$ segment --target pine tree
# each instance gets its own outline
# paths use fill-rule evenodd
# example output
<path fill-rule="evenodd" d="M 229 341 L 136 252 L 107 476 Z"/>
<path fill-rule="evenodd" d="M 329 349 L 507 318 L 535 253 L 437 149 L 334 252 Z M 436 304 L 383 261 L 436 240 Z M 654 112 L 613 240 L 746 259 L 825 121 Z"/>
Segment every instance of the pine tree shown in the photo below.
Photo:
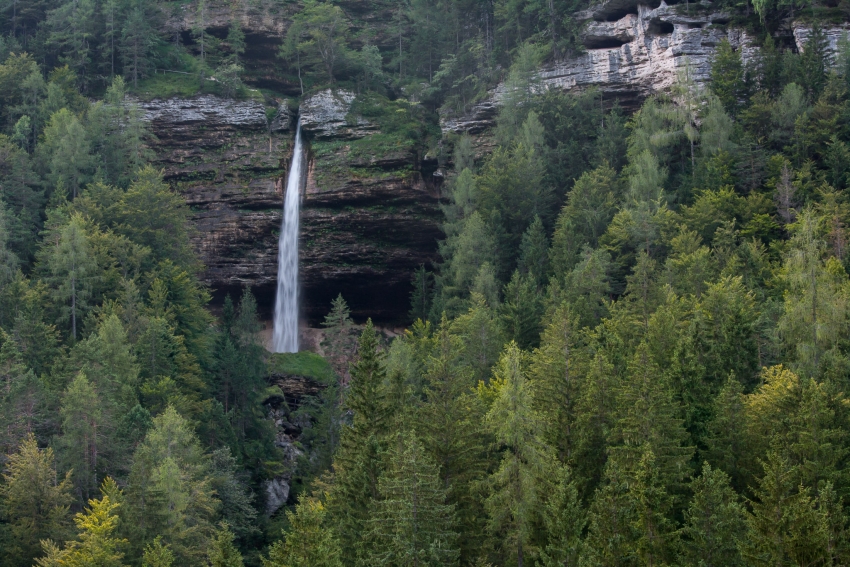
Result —
<path fill-rule="evenodd" d="M 74 482 L 81 500 L 88 501 L 101 482 L 98 476 L 104 476 L 105 460 L 104 455 L 108 455 L 109 424 L 104 419 L 101 399 L 96 389 L 81 371 L 69 386 L 63 396 L 60 414 L 62 421 L 62 434 L 60 442 L 62 462 L 66 469 L 74 471 Z"/>
<path fill-rule="evenodd" d="M 332 530 L 326 524 L 326 510 L 320 501 L 310 498 L 301 500 L 296 506 L 295 512 L 287 511 L 287 517 L 290 527 L 288 531 L 283 531 L 284 539 L 276 542 L 270 548 L 268 558 L 262 557 L 263 567 L 342 567 L 342 550 Z"/>
<path fill-rule="evenodd" d="M 539 292 L 543 290 L 548 274 L 548 241 L 543 224 L 539 216 L 535 215 L 534 219 L 522 237 L 520 248 L 520 255 L 518 265 L 519 272 L 529 278 L 534 284 Z"/>
<path fill-rule="evenodd" d="M 413 321 L 420 319 L 427 322 L 431 306 L 433 293 L 432 288 L 432 283 L 433 275 L 425 269 L 424 265 L 421 265 L 414 273 L 412 278 L 413 290 L 411 293 L 411 309 L 409 313 L 409 318 Z"/>
<path fill-rule="evenodd" d="M 671 518 L 671 513 L 674 503 L 674 495 L 669 487 L 665 472 L 661 467 L 651 448 L 647 445 L 641 457 L 629 487 L 628 497 L 630 502 L 630 508 L 634 510 L 632 525 L 636 538 L 634 549 L 640 564 L 650 566 L 665 565 L 673 558 L 678 545 L 675 525 Z"/>
<path fill-rule="evenodd" d="M 560 460 L 571 464 L 575 458 L 575 445 L 577 440 L 575 435 L 576 407 L 581 394 L 582 370 L 577 362 L 580 357 L 578 352 L 579 340 L 576 315 L 569 304 L 564 302 L 554 311 L 550 322 L 543 333 L 540 348 L 533 352 L 529 373 L 534 385 L 534 396 L 535 404 L 545 421 L 546 440 L 555 449 Z"/>
<path fill-rule="evenodd" d="M 89 508 L 75 515 L 74 520 L 79 533 L 76 541 L 67 542 L 61 552 L 51 540 L 43 540 L 42 544 L 46 557 L 35 560 L 38 567 L 125 567 L 122 561 L 124 554 L 120 549 L 128 542 L 113 536 L 119 521 L 117 510 L 121 505 L 115 500 L 116 494 L 120 499 L 120 493 L 113 491 L 113 497 L 107 493 L 107 487 L 117 488 L 108 477 L 104 482 L 101 499 L 88 501 Z"/>
<path fill-rule="evenodd" d="M 153 539 L 154 535 L 162 535 L 162 541 L 170 547 L 177 561 L 200 561 L 214 533 L 212 519 L 218 504 L 209 477 L 209 462 L 189 424 L 169 405 L 163 413 L 154 418 L 154 424 L 134 454 L 127 497 L 130 538 L 138 549 L 136 556 L 142 556 L 142 544 Z"/>
<path fill-rule="evenodd" d="M 142 560 L 142 567 L 172 567 L 174 560 L 174 556 L 167 545 L 162 543 L 162 536 L 157 536 L 152 542 L 146 546 Z"/>
<path fill-rule="evenodd" d="M 734 567 L 745 565 L 739 550 L 739 542 L 747 538 L 744 508 L 739 501 L 739 497 L 731 487 L 729 476 L 719 469 L 713 469 L 708 463 L 704 463 L 701 475 L 693 481 L 692 488 L 694 495 L 688 508 L 685 513 L 685 524 L 682 529 L 683 540 L 682 549 L 682 563 L 691 566 L 719 567 L 724 566 Z"/>
<path fill-rule="evenodd" d="M 723 39 L 719 45 L 714 56 L 711 67 L 711 88 L 729 114 L 736 115 L 738 109 L 746 98 L 746 86 L 744 80 L 744 70 L 740 52 L 734 50 L 728 40 Z"/>
<path fill-rule="evenodd" d="M 790 351 L 794 353 L 798 371 L 807 376 L 816 377 L 832 368 L 846 368 L 847 357 L 838 347 L 841 335 L 840 329 L 844 327 L 848 318 L 847 295 L 850 290 L 846 284 L 846 273 L 835 258 L 823 259 L 824 243 L 819 237 L 821 220 L 809 209 L 802 213 L 797 221 L 784 266 L 784 273 L 789 288 L 785 296 L 784 313 L 779 324 L 779 329 Z"/>
<path fill-rule="evenodd" d="M 665 376 L 650 358 L 646 344 L 642 343 L 637 349 L 631 362 L 629 378 L 621 384 L 617 395 L 615 420 L 611 433 L 609 455 L 617 459 L 624 473 L 629 475 L 646 474 L 646 455 L 651 452 L 653 463 L 651 468 L 657 467 L 660 485 L 672 494 L 682 491 L 682 481 L 689 475 L 689 461 L 694 449 L 685 445 L 687 435 L 679 416 L 681 411 L 673 397 L 669 383 Z"/>
<path fill-rule="evenodd" d="M 144 8 L 145 4 L 141 2 L 129 12 L 121 31 L 120 44 L 120 49 L 125 77 L 132 82 L 134 88 L 138 87 L 138 81 L 149 74 L 151 67 L 151 56 L 156 43 L 155 31 L 151 26 L 151 18 Z"/>
<path fill-rule="evenodd" d="M 731 484 L 737 491 L 743 491 L 751 483 L 748 474 L 750 468 L 749 463 L 752 458 L 748 453 L 748 436 L 746 435 L 745 408 L 742 384 L 731 375 L 714 401 L 712 421 L 708 424 L 707 453 L 714 468 L 725 473 L 730 477 Z"/>
<path fill-rule="evenodd" d="M 70 193 L 71 198 L 75 198 L 89 179 L 94 164 L 90 149 L 91 142 L 87 133 L 77 117 L 66 107 L 51 115 L 43 133 L 43 140 L 36 151 L 49 169 L 48 180 L 55 191 L 63 189 Z"/>
<path fill-rule="evenodd" d="M 506 346 L 495 373 L 496 398 L 486 417 L 486 422 L 492 429 L 497 442 L 505 449 L 498 468 L 490 477 L 490 493 L 485 502 L 489 517 L 489 530 L 501 539 L 505 552 L 514 558 L 520 567 L 536 552 L 540 543 L 535 529 L 540 519 L 542 504 L 546 499 L 555 465 L 554 453 L 543 439 L 543 423 L 533 406 L 530 388 L 525 372 L 525 356 L 514 341 Z"/>
<path fill-rule="evenodd" d="M 356 337 L 353 330 L 353 322 L 350 317 L 349 307 L 340 293 L 332 302 L 331 311 L 325 318 L 322 324 L 325 329 L 322 345 L 324 355 L 334 369 L 337 375 L 346 380 L 349 376 L 349 363 L 356 350 Z"/>
<path fill-rule="evenodd" d="M 503 323 L 509 338 L 516 342 L 520 348 L 528 349 L 539 345 L 541 328 L 540 323 L 544 308 L 541 295 L 535 284 L 531 274 L 525 275 L 516 270 L 510 281 L 505 287 L 505 301 L 501 307 Z"/>
<path fill-rule="evenodd" d="M 601 567 L 622 567 L 635 565 L 634 541 L 636 537 L 632 522 L 634 511 L 628 496 L 629 481 L 615 460 L 609 460 L 605 468 L 604 479 L 601 485 L 595 492 L 589 508 L 588 521 L 588 531 L 580 564 L 594 565 Z"/>
<path fill-rule="evenodd" d="M 399 434 L 391 446 L 387 457 L 388 465 L 379 480 L 379 499 L 374 502 L 373 512 L 368 522 L 369 532 L 366 536 L 362 559 L 363 566 L 381 566 L 412 565 L 416 567 L 430 567 L 457 565 L 459 555 L 454 506 L 446 504 L 446 491 L 444 482 L 439 478 L 437 465 L 426 453 L 422 444 L 413 432 Z"/>
<path fill-rule="evenodd" d="M 46 250 L 46 261 L 50 274 L 54 298 L 62 304 L 63 321 L 69 320 L 72 340 L 77 341 L 77 325 L 88 306 L 87 300 L 91 295 L 93 280 L 96 276 L 97 265 L 92 253 L 83 218 L 79 216 L 73 216 L 65 226 L 59 230 L 51 247 Z"/>

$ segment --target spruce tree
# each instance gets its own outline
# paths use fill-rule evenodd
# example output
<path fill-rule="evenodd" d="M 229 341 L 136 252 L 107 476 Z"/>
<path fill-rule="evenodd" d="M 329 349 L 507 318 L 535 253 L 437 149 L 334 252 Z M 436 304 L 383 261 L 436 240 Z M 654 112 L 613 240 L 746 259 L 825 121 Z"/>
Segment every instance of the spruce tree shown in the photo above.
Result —
<path fill-rule="evenodd" d="M 693 497 L 689 506 L 685 513 L 685 524 L 682 529 L 682 563 L 689 566 L 719 567 L 723 566 L 736 567 L 745 565 L 739 550 L 739 543 L 747 538 L 747 527 L 745 521 L 745 512 L 737 494 L 731 487 L 729 476 L 721 470 L 713 468 L 706 462 L 703 466 L 701 475 L 692 482 Z"/>
<path fill-rule="evenodd" d="M 227 523 L 222 523 L 210 545 L 208 552 L 208 559 L 211 567 L 243 567 L 244 563 L 241 554 L 234 544 L 234 536 Z"/>
<path fill-rule="evenodd" d="M 384 383 L 386 376 L 383 353 L 379 349 L 378 336 L 370 318 L 360 336 L 356 361 L 351 366 L 351 379 L 344 401 L 344 408 L 352 413 L 351 423 L 343 426 L 339 446 L 333 462 L 334 482 L 329 492 L 328 507 L 331 523 L 343 549 L 354 550 L 366 527 L 372 500 L 378 499 L 378 479 L 383 469 L 381 454 L 386 446 L 386 440 L 391 414 Z M 346 565 L 352 565 L 354 557 L 347 554 L 344 559 Z"/>
<path fill-rule="evenodd" d="M 308 498 L 301 501 L 296 505 L 295 512 L 287 511 L 287 518 L 290 526 L 288 531 L 283 531 L 284 539 L 276 541 L 270 548 L 268 558 L 262 557 L 263 567 L 342 567 L 342 549 L 332 530 L 326 525 L 326 509 L 319 500 Z"/>
<path fill-rule="evenodd" d="M 530 385 L 526 376 L 526 356 L 513 341 L 506 346 L 495 373 L 496 398 L 486 417 L 486 423 L 491 427 L 497 443 L 503 448 L 503 454 L 497 470 L 490 477 L 490 493 L 485 502 L 489 517 L 489 530 L 501 539 L 504 550 L 521 567 L 537 552 L 541 542 L 537 530 L 543 505 L 550 490 L 555 464 L 554 452 L 543 438 L 543 422 L 533 406 Z"/>
<path fill-rule="evenodd" d="M 415 414 L 417 433 L 429 457 L 434 460 L 438 468 L 440 482 L 446 491 L 448 504 L 454 507 L 457 518 L 458 540 L 462 561 L 470 561 L 480 553 L 484 531 L 483 519 L 485 514 L 475 488 L 486 477 L 487 459 L 487 439 L 479 426 L 485 411 L 480 399 L 472 392 L 475 381 L 472 368 L 463 363 L 463 344 L 461 338 L 453 334 L 450 324 L 445 315 L 435 335 L 434 353 L 428 357 L 424 378 L 425 382 L 424 399 Z"/>
<path fill-rule="evenodd" d="M 321 344 L 325 358 L 329 361 L 337 375 L 346 380 L 349 376 L 349 363 L 355 352 L 357 342 L 353 330 L 353 321 L 351 320 L 349 308 L 341 293 L 332 301 L 331 310 L 322 322 L 322 326 L 325 327 L 324 338 Z"/>
<path fill-rule="evenodd" d="M 446 487 L 438 473 L 438 466 L 426 453 L 422 444 L 413 432 L 400 433 L 391 444 L 387 457 L 387 466 L 379 480 L 379 498 L 374 501 L 360 562 L 364 566 L 388 566 L 411 565 L 417 567 L 457 566 L 459 557 L 457 523 L 453 505 L 446 504 Z"/>
<path fill-rule="evenodd" d="M 13 566 L 29 566 L 40 551 L 40 541 L 63 537 L 67 532 L 69 521 L 69 506 L 73 500 L 70 492 L 72 487 L 70 470 L 63 479 L 57 475 L 54 462 L 54 454 L 51 448 L 39 449 L 35 436 L 30 434 L 22 442 L 17 452 L 9 456 L 0 490 L 3 516 L 9 527 L 11 538 L 3 551 L 4 561 Z"/>
<path fill-rule="evenodd" d="M 579 351 L 580 340 L 576 315 L 569 304 L 564 302 L 554 311 L 549 324 L 543 332 L 541 346 L 532 353 L 529 374 L 534 384 L 534 396 L 535 404 L 545 421 L 546 440 L 557 452 L 558 457 L 562 462 L 574 463 L 577 437 L 575 433 L 576 407 L 580 396 L 584 370 L 579 362 L 581 355 Z"/>
<path fill-rule="evenodd" d="M 558 472 L 557 485 L 553 493 L 549 498 L 543 513 L 543 521 L 546 532 L 546 544 L 539 554 L 543 567 L 557 567 L 578 565 L 583 548 L 583 534 L 587 521 L 587 514 L 584 508 L 570 470 L 568 466 L 561 466 Z"/>
<path fill-rule="evenodd" d="M 827 560 L 830 533 L 828 520 L 825 514 L 817 508 L 815 499 L 811 495 L 810 488 L 797 484 L 798 472 L 788 460 L 772 450 L 762 464 L 764 471 L 755 490 L 755 498 L 751 502 L 752 512 L 746 516 L 750 535 L 742 543 L 742 553 L 749 564 L 761 566 L 792 564 L 797 565 L 810 565 L 821 564 Z"/>

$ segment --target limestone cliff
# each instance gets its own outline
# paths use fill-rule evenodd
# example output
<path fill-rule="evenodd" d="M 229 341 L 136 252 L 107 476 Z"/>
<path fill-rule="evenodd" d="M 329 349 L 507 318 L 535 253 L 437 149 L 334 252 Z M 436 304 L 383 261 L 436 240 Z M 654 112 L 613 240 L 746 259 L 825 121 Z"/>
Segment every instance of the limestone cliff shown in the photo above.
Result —
<path fill-rule="evenodd" d="M 346 120 L 353 93 L 324 91 L 303 101 L 300 107 L 308 149 L 322 144 L 321 151 L 309 151 L 309 172 L 302 204 L 301 251 L 302 298 L 306 317 L 316 323 L 327 312 L 331 299 L 341 292 L 348 298 L 355 316 L 391 320 L 407 312 L 411 272 L 420 264 L 434 260 L 439 230 L 439 211 L 435 190 L 423 182 L 416 151 L 410 148 L 394 152 L 361 143 L 352 150 L 351 143 L 382 135 L 378 127 L 362 119 Z M 164 168 L 166 180 L 180 190 L 193 210 L 196 229 L 195 244 L 206 267 L 202 277 L 219 296 L 250 285 L 269 314 L 276 284 L 278 235 L 281 219 L 285 174 L 290 161 L 295 118 L 285 104 L 269 107 L 258 101 L 233 101 L 207 95 L 190 98 L 140 102 L 157 138 L 155 145 L 158 165 Z"/>
<path fill-rule="evenodd" d="M 727 25 L 730 19 L 728 14 L 713 9 L 710 2 L 692 3 L 643 2 L 639 0 L 608 0 L 577 14 L 577 19 L 583 23 L 581 37 L 584 53 L 545 65 L 538 74 L 542 88 L 569 90 L 597 87 L 611 103 L 615 100 L 628 109 L 636 109 L 648 95 L 669 90 L 681 74 L 687 73 L 698 86 L 703 86 L 709 78 L 712 57 L 718 44 L 725 38 L 740 53 L 745 64 L 752 62 L 759 52 L 753 39 L 746 31 Z M 493 125 L 503 87 L 499 85 L 489 96 L 462 115 L 445 115 L 440 122 L 444 132 L 467 132 L 475 134 L 485 131 Z M 803 50 L 811 29 L 805 23 L 791 22 L 789 35 L 798 50 Z M 839 40 L 848 32 L 846 24 L 824 28 L 832 54 L 836 53 Z"/>

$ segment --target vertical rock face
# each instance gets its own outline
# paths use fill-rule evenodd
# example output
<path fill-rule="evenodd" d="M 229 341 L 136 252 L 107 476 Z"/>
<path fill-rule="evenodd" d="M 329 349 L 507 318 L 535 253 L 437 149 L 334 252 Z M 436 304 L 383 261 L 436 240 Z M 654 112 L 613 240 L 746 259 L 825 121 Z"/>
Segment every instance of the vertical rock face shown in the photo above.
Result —
<path fill-rule="evenodd" d="M 257 101 L 234 101 L 206 95 L 187 99 L 154 100 L 140 103 L 156 137 L 157 165 L 164 168 L 166 180 L 182 193 L 193 212 L 196 231 L 194 240 L 205 269 L 201 278 L 218 291 L 235 291 L 244 286 L 263 288 L 273 286 L 276 278 L 277 240 L 280 225 L 283 187 L 281 181 L 290 151 L 292 134 L 285 107 L 274 111 L 270 128 L 265 106 Z"/>
<path fill-rule="evenodd" d="M 609 0 L 577 14 L 578 19 L 584 21 L 582 37 L 585 53 L 546 65 L 538 74 L 542 88 L 569 90 L 595 87 L 601 90 L 606 100 L 617 100 L 625 108 L 636 109 L 645 98 L 654 93 L 669 91 L 680 74 L 687 73 L 698 86 L 704 86 L 710 77 L 711 61 L 717 46 L 725 38 L 740 52 L 745 64 L 757 58 L 759 49 L 745 30 L 726 26 L 728 14 L 711 9 L 708 3 L 699 3 L 667 5 L 664 0 L 651 6 L 634 0 Z M 493 125 L 502 91 L 500 86 L 486 99 L 461 116 L 442 116 L 441 125 L 444 132 L 480 133 Z M 839 41 L 848 34 L 849 25 L 825 27 L 829 54 L 834 57 L 838 50 Z M 797 48 L 802 51 L 811 34 L 811 27 L 795 21 L 791 26 Z"/>
<path fill-rule="evenodd" d="M 309 317 L 326 313 L 331 300 L 340 292 L 347 299 L 355 316 L 362 318 L 367 316 L 388 321 L 403 317 L 409 307 L 410 280 L 413 272 L 420 264 L 430 264 L 435 258 L 441 218 L 436 187 L 424 181 L 417 152 L 412 147 L 384 146 L 377 126 L 358 116 L 350 116 L 349 107 L 354 98 L 353 93 L 324 91 L 303 101 L 301 108 L 301 125 L 311 147 L 301 221 L 301 272 L 304 304 Z"/>
<path fill-rule="evenodd" d="M 303 101 L 301 117 L 306 139 L 317 151 L 309 151 L 306 187 L 302 202 L 300 263 L 304 314 L 315 324 L 327 313 L 331 299 L 341 292 L 349 300 L 354 316 L 390 320 L 401 318 L 408 308 L 411 271 L 435 259 L 440 217 L 435 189 L 423 183 L 416 152 L 376 147 L 376 151 L 361 151 L 380 130 L 363 119 L 347 117 L 354 94 L 325 91 Z M 184 195 L 193 212 L 196 229 L 195 245 L 205 266 L 202 278 L 220 295 L 251 285 L 264 308 L 271 309 L 276 283 L 278 238 L 281 219 L 285 174 L 291 159 L 294 121 L 285 104 L 272 109 L 257 101 L 233 101 L 207 95 L 186 99 L 155 100 L 140 103 L 156 137 L 157 165 L 165 169 L 165 178 Z M 352 151 L 350 143 L 360 143 L 360 151 Z"/>

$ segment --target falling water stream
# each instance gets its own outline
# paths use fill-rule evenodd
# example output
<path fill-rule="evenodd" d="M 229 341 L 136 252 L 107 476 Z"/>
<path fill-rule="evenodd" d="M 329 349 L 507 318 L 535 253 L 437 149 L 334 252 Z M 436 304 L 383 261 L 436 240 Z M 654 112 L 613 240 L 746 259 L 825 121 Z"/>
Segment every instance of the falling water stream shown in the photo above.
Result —
<path fill-rule="evenodd" d="M 272 347 L 274 352 L 298 352 L 298 243 L 301 169 L 303 161 L 300 120 L 297 129 L 292 161 L 288 176 L 284 200 L 283 217 L 279 241 L 278 283 L 275 306 Z"/>

